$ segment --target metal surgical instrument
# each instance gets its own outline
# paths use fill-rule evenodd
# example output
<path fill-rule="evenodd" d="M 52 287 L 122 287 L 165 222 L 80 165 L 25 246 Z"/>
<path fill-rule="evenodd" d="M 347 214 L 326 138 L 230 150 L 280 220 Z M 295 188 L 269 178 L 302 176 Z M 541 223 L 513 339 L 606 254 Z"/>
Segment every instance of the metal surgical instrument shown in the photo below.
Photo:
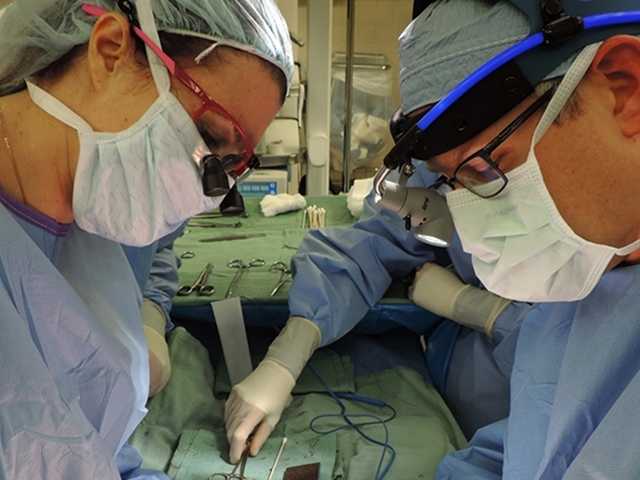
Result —
<path fill-rule="evenodd" d="M 281 289 L 291 278 L 291 271 L 289 267 L 283 262 L 279 261 L 272 264 L 270 268 L 270 272 L 280 272 L 280 278 L 278 282 L 275 287 L 270 294 L 271 297 L 275 296 Z"/>
<path fill-rule="evenodd" d="M 182 259 L 191 259 L 195 258 L 196 254 L 192 251 L 187 251 L 180 255 L 181 260 Z"/>
<path fill-rule="evenodd" d="M 260 267 L 265 265 L 265 260 L 258 258 L 253 258 L 247 265 L 243 260 L 239 259 L 233 260 L 229 262 L 228 267 L 234 269 L 238 269 L 232 280 L 225 295 L 225 298 L 228 298 L 232 296 L 234 288 L 235 288 L 244 274 L 245 271 L 251 268 Z"/>
<path fill-rule="evenodd" d="M 212 212 L 208 213 L 204 213 L 197 215 L 191 218 L 198 219 L 216 219 L 232 217 L 248 218 L 249 217 L 248 213 L 244 212 L 239 215 L 227 215 L 220 213 L 215 213 Z"/>
<path fill-rule="evenodd" d="M 275 458 L 273 465 L 270 470 L 269 476 L 268 476 L 267 480 L 272 480 L 279 463 L 288 440 L 287 437 L 284 437 L 278 452 Z"/>
<path fill-rule="evenodd" d="M 234 223 L 205 222 L 202 221 L 198 222 L 189 222 L 188 226 L 196 228 L 238 228 L 242 227 L 242 222 L 239 221 Z"/>
<path fill-rule="evenodd" d="M 215 480 L 219 479 L 224 480 L 247 480 L 245 473 L 246 466 L 249 454 L 249 449 L 248 446 L 241 458 L 241 461 L 237 464 L 235 466 L 231 472 L 227 474 L 223 473 L 216 473 L 209 477 L 209 480 Z"/>
<path fill-rule="evenodd" d="M 200 296 L 212 296 L 215 292 L 215 286 L 207 284 L 208 278 L 214 266 L 210 263 L 207 263 L 205 267 L 201 272 L 194 283 L 191 285 L 184 285 L 178 290 L 177 295 L 180 296 L 187 296 L 196 293 Z"/>
<path fill-rule="evenodd" d="M 256 233 L 254 234 L 250 234 L 230 235 L 210 238 L 204 239 L 199 240 L 199 242 L 206 243 L 219 242 L 226 241 L 239 240 L 243 240 L 255 238 L 266 237 L 266 233 Z"/>

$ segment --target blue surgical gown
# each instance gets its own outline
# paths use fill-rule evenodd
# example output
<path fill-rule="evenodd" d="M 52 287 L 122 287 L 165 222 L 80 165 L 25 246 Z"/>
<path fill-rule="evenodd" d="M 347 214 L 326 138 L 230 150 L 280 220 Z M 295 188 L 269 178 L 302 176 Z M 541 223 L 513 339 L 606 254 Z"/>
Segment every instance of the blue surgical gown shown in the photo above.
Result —
<path fill-rule="evenodd" d="M 135 247 L 123 246 L 124 251 L 130 263 L 139 286 L 142 290 L 144 298 L 152 301 L 159 306 L 164 315 L 167 322 L 167 331 L 173 327 L 170 317 L 172 301 L 177 292 L 179 283 L 178 270 L 180 265 L 178 257 L 174 254 L 173 245 L 175 240 L 182 235 L 186 224 L 174 232 L 146 247 Z"/>
<path fill-rule="evenodd" d="M 439 468 L 438 479 L 640 479 L 640 460 L 637 447 L 640 443 L 640 421 L 636 411 L 640 395 L 640 265 L 619 267 L 606 274 L 588 297 L 579 302 L 539 304 L 529 312 L 520 327 L 511 379 L 510 415 L 507 419 L 480 430 L 473 439 L 469 449 L 447 456 Z"/>
<path fill-rule="evenodd" d="M 179 281 L 178 277 L 179 259 L 175 254 L 173 248 L 174 241 L 183 234 L 186 223 L 174 232 L 148 246 L 142 247 L 122 246 L 130 264 L 138 284 L 143 293 L 144 298 L 152 301 L 159 306 L 165 317 L 167 331 L 171 330 L 174 326 L 170 318 L 173 297 L 177 293 Z M 160 472 L 142 469 L 142 459 L 136 450 L 127 444 L 118 452 L 117 465 L 123 480 L 168 480 L 167 476 Z"/>
<path fill-rule="evenodd" d="M 141 292 L 132 269 L 121 246 L 79 230 L 75 225 L 61 225 L 31 209 L 2 197 L 0 207 L 0 304 L 4 326 L 0 341 L 0 380 L 2 387 L 2 415 L 0 419 L 0 478 L 119 479 L 120 475 L 115 460 L 117 454 L 144 415 L 149 382 L 147 352 L 140 315 Z"/>
<path fill-rule="evenodd" d="M 416 240 L 412 233 L 405 229 L 403 220 L 395 214 L 374 207 L 371 194 L 365 205 L 365 219 L 351 227 L 309 231 L 292 262 L 295 275 L 289 295 L 289 308 L 292 315 L 305 317 L 318 325 L 322 335 L 322 345 L 327 345 L 349 332 L 382 297 L 393 280 L 405 277 L 425 263 L 438 260 L 435 249 Z M 450 361 L 445 362 L 445 381 L 436 384 L 459 421 L 464 432 L 469 436 L 479 427 L 506 416 L 508 412 L 508 386 L 518 325 L 532 306 L 526 303 L 513 302 L 497 319 L 493 339 L 488 339 L 482 334 L 458 327 L 451 322 L 445 322 L 441 328 L 454 330 L 453 334 L 434 335 L 450 343 Z M 468 284 L 481 286 L 474 274 L 470 256 L 463 252 L 459 240 L 455 238 L 447 252 L 459 276 Z M 435 182 L 437 176 L 426 169 L 423 162 L 416 162 L 417 171 L 410 180 L 410 186 L 429 186 Z M 441 349 L 439 345 L 429 349 L 435 351 Z"/>

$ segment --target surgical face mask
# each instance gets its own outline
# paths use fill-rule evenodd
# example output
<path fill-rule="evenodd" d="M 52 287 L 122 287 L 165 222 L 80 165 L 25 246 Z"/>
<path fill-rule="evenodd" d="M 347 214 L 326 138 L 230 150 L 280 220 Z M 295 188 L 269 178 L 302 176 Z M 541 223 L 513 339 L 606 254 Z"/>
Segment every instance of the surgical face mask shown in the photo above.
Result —
<path fill-rule="evenodd" d="M 535 132 L 527 161 L 507 174 L 508 184 L 505 190 L 495 198 L 483 199 L 465 189 L 457 190 L 447 194 L 447 201 L 464 250 L 471 254 L 475 273 L 489 291 L 512 300 L 536 302 L 573 301 L 583 299 L 593 290 L 615 255 L 624 256 L 640 248 L 640 240 L 622 248 L 596 244 L 578 236 L 563 219 L 545 185 L 534 148 L 556 118 L 585 74 L 597 52 L 599 45 L 593 45 L 584 49 L 568 72 L 546 110 Z"/>
<path fill-rule="evenodd" d="M 176 98 L 169 92 L 162 94 L 139 120 L 127 130 L 116 133 L 95 133 L 88 124 L 58 100 L 33 84 L 28 84 L 29 92 L 33 101 L 42 109 L 77 130 L 79 138 L 79 155 L 73 189 L 73 208 L 75 221 L 81 229 L 119 243 L 134 246 L 146 246 L 174 231 L 190 217 L 218 206 L 224 197 L 208 198 L 203 194 L 198 162 L 209 152 L 194 123 Z"/>

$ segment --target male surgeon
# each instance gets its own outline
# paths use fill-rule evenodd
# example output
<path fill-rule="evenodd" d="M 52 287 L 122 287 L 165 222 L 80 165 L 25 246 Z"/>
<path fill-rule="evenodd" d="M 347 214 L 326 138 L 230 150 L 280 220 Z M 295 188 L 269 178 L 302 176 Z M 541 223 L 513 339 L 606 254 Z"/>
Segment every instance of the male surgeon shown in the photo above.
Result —
<path fill-rule="evenodd" d="M 506 312 L 518 304 L 529 305 L 510 334 L 516 336 L 511 362 L 508 416 L 477 431 L 468 449 L 444 458 L 438 478 L 635 478 L 640 467 L 634 448 L 639 430 L 634 412 L 640 395 L 638 302 L 640 287 L 640 213 L 638 202 L 640 119 L 640 8 L 636 1 L 512 1 L 452 0 L 433 3 L 413 26 L 434 50 L 432 57 L 419 59 L 423 68 L 419 75 L 433 78 L 436 93 L 417 125 L 408 128 L 385 163 L 389 168 L 402 169 L 410 157 L 442 176 L 450 190 L 443 192 L 463 249 L 471 258 L 474 274 L 488 291 L 497 296 L 483 325 L 499 325 Z M 312 251 L 321 251 L 323 243 L 346 257 L 350 252 L 380 259 L 399 245 L 392 239 L 384 249 L 353 248 L 356 241 L 338 241 L 318 233 Z M 353 290 L 368 292 L 387 268 L 361 269 Z M 307 254 L 305 258 L 339 283 L 348 268 L 327 268 L 322 255 Z M 258 372 L 236 391 L 248 404 L 258 397 L 245 393 L 258 384 Z M 429 289 L 415 287 L 414 300 L 429 306 Z M 299 290 L 292 291 L 292 314 L 310 317 L 297 306 Z M 444 273 L 437 267 L 426 266 L 419 271 L 417 285 L 430 271 Z M 286 356 L 276 349 L 266 361 L 293 357 L 289 348 Z M 338 305 L 315 303 L 310 315 Z M 302 284 L 307 273 L 298 268 L 296 282 Z M 325 289 L 330 292 L 343 288 L 346 282 Z M 502 310 L 500 297 L 513 301 Z M 322 327 L 316 343 L 326 341 Z M 395 261 L 393 275 L 403 267 Z"/>
<path fill-rule="evenodd" d="M 257 428 L 252 441 L 253 453 L 257 452 L 279 419 L 297 377 L 316 348 L 332 343 L 354 328 L 372 306 L 380 300 L 394 279 L 401 279 L 427 264 L 417 275 L 418 280 L 412 289 L 414 301 L 458 323 L 446 322 L 433 336 L 439 346 L 438 351 L 446 350 L 451 360 L 442 366 L 430 366 L 434 383 L 443 394 L 465 433 L 470 436 L 480 427 L 505 416 L 508 412 L 508 383 L 517 329 L 520 321 L 532 307 L 528 303 L 508 301 L 482 289 L 473 271 L 470 256 L 463 251 L 458 240 L 454 238 L 448 252 L 460 280 L 454 281 L 435 266 L 436 256 L 442 264 L 443 251 L 418 241 L 413 233 L 405 229 L 405 222 L 395 214 L 373 205 L 370 197 L 365 209 L 366 219 L 349 228 L 310 231 L 293 260 L 295 275 L 289 298 L 291 317 L 281 335 L 273 343 L 266 358 L 249 378 L 236 387 L 227 406 L 227 431 L 231 445 L 231 459 L 237 461 L 251 432 Z M 450 41 L 449 20 L 426 26 L 433 13 L 430 8 L 407 28 L 400 38 L 402 115 L 415 122 L 426 109 L 446 93 L 447 85 L 467 73 L 482 51 L 488 58 L 509 45 L 509 39 L 526 28 L 526 20 L 515 22 L 504 34 L 495 29 L 484 32 L 482 23 L 468 17 L 460 21 L 459 31 L 483 31 L 485 37 L 471 49 Z M 438 174 L 428 171 L 425 162 L 417 161 L 415 174 L 409 179 L 409 186 L 426 187 L 437 181 Z M 445 299 L 439 306 L 426 304 L 436 298 Z M 486 15 L 496 15 L 489 7 L 484 7 Z M 427 285 L 426 292 L 436 292 L 430 297 L 422 293 Z M 471 326 L 461 330 L 458 324 Z"/>

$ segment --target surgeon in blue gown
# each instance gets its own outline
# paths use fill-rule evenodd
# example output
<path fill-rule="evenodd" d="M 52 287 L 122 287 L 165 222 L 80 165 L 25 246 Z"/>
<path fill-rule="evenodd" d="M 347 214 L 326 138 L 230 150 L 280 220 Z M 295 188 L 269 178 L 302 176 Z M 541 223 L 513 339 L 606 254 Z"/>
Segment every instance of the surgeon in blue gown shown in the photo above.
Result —
<path fill-rule="evenodd" d="M 398 216 L 375 205 L 375 194 L 366 199 L 364 218 L 352 227 L 309 231 L 292 263 L 295 274 L 289 294 L 290 318 L 286 327 L 272 345 L 266 358 L 248 378 L 234 389 L 227 405 L 227 432 L 231 445 L 231 460 L 237 460 L 247 439 L 254 429 L 252 452 L 256 454 L 278 421 L 298 376 L 315 349 L 333 342 L 352 330 L 382 297 L 393 281 L 403 279 L 425 264 L 445 263 L 442 252 L 417 240 Z M 463 250 L 456 236 L 446 252 L 460 280 L 453 281 L 435 272 L 419 272 L 418 279 L 412 289 L 412 300 L 453 322 L 444 322 L 431 336 L 427 353 L 429 370 L 434 384 L 443 395 L 466 435 L 471 437 L 477 429 L 506 416 L 509 409 L 509 379 L 519 324 L 533 306 L 527 302 L 512 302 L 484 290 L 474 273 L 470 255 Z M 407 28 L 400 38 L 401 92 L 403 113 L 416 118 L 446 91 L 446 86 L 477 56 L 477 51 L 449 50 L 450 44 L 443 42 L 425 47 L 428 12 Z M 472 316 L 463 318 L 446 308 L 433 308 L 433 297 L 454 298 L 465 287 L 468 296 L 459 300 L 459 305 L 473 307 L 482 304 Z M 432 186 L 440 175 L 428 170 L 423 162 L 415 162 L 416 172 L 409 180 L 409 186 Z M 451 60 L 443 66 L 425 67 L 426 61 L 441 56 Z M 487 43 L 485 55 L 499 52 L 504 43 Z"/>
<path fill-rule="evenodd" d="M 459 238 L 449 252 L 458 275 L 452 278 L 449 271 L 433 265 L 430 251 L 413 240 L 396 220 L 394 235 L 382 212 L 347 230 L 312 232 L 294 263 L 297 272 L 289 303 L 294 317 L 281 336 L 289 343 L 274 342 L 266 364 L 239 386 L 228 412 L 241 419 L 227 424 L 243 434 L 255 424 L 268 436 L 299 370 L 312 350 L 347 331 L 380 296 L 393 277 L 403 275 L 419 265 L 412 296 L 416 302 L 449 314 L 465 310 L 441 292 L 474 291 L 454 283 L 466 280 L 496 295 L 497 318 L 472 319 L 467 314 L 451 320 L 470 326 L 481 326 L 495 338 L 498 329 L 503 332 L 491 352 L 509 381 L 505 416 L 477 430 L 467 449 L 446 456 L 436 477 L 446 479 L 600 479 L 637 478 L 640 472 L 637 450 L 639 426 L 635 412 L 640 395 L 640 314 L 640 213 L 638 206 L 640 114 L 640 39 L 630 35 L 614 35 L 567 55 L 523 103 L 473 138 L 425 163 L 436 173 L 451 177 L 460 163 L 491 142 L 501 130 L 518 118 L 524 121 L 491 152 L 491 158 L 506 175 L 507 189 L 491 198 L 483 198 L 457 183 L 452 191 L 444 192 Z M 494 56 L 530 34 L 526 16 L 508 1 L 453 0 L 433 2 L 403 34 L 402 61 L 403 109 L 407 115 L 444 97 L 454 86 Z M 475 370 L 477 350 L 471 348 L 459 358 L 458 379 Z M 467 406 L 484 401 L 477 384 L 469 383 Z M 460 342 L 478 346 L 478 334 L 464 334 L 454 347 L 457 352 Z M 638 2 L 618 2 L 617 8 L 633 9 Z M 419 168 L 418 186 L 430 183 Z M 593 2 L 593 9 L 608 6 L 609 2 Z M 421 83 L 422 93 L 405 87 Z M 584 7 L 587 2 L 561 2 Z M 278 396 L 274 386 L 287 393 Z M 468 376 L 481 382 L 483 376 Z"/>
<path fill-rule="evenodd" d="M 166 333 L 174 327 L 170 317 L 172 301 L 178 289 L 178 270 L 180 261 L 173 251 L 174 240 L 183 234 L 184 226 L 179 228 L 174 232 L 146 247 L 134 247 L 124 246 L 124 250 L 144 297 L 141 312 L 145 336 L 149 352 L 149 367 L 150 381 L 149 396 L 152 397 L 160 392 L 166 386 L 171 374 L 171 366 L 168 348 L 165 338 Z"/>
<path fill-rule="evenodd" d="M 198 164 L 208 152 L 244 159 L 280 108 L 294 68 L 287 26 L 272 0 L 201 2 L 169 0 L 122 2 L 100 0 L 97 6 L 71 0 L 22 0 L 9 3 L 0 13 L 0 307 L 3 331 L 0 337 L 0 450 L 0 479 L 164 479 L 164 475 L 141 470 L 139 455 L 125 443 L 145 414 L 145 404 L 150 393 L 149 354 L 152 346 L 146 331 L 145 305 L 162 317 L 175 287 L 175 260 L 169 246 L 187 218 L 215 208 L 224 197 L 205 197 Z M 145 41 L 163 44 L 167 54 L 204 89 L 179 84 L 154 54 L 139 46 L 140 30 L 146 33 Z M 134 36 L 131 22 L 139 23 Z M 156 333 L 164 341 L 162 327 Z"/>

